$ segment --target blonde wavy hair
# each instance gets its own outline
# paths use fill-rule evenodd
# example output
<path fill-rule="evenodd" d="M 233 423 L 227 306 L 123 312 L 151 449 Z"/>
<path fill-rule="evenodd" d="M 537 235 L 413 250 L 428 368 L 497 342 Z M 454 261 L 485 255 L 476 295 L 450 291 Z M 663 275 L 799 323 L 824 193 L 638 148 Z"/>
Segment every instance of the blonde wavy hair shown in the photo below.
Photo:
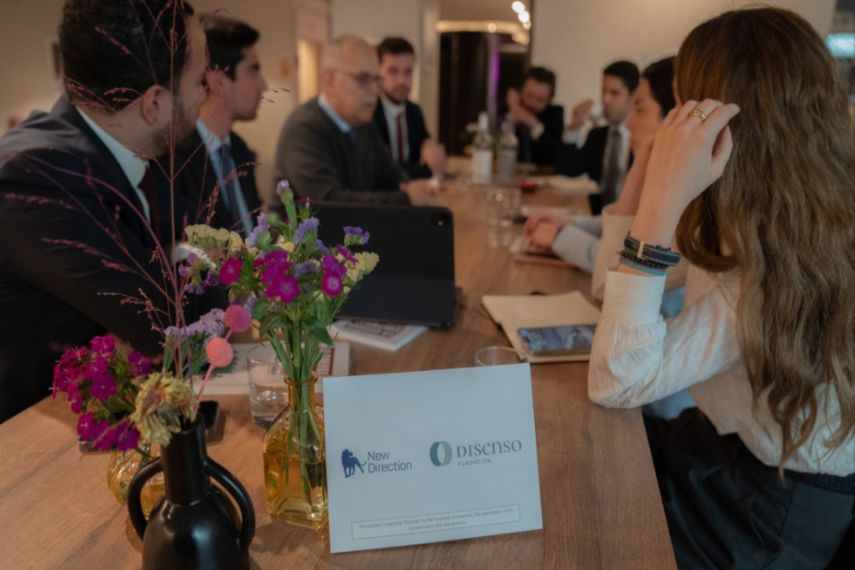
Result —
<path fill-rule="evenodd" d="M 675 86 L 682 101 L 710 98 L 738 104 L 742 112 L 731 122 L 735 149 L 721 179 L 691 203 L 678 223 L 677 245 L 690 262 L 712 273 L 738 269 L 742 291 L 736 308 L 738 340 L 753 393 L 755 414 L 762 395 L 782 433 L 781 468 L 818 426 L 818 389 L 835 393 L 840 406 L 839 421 L 826 445 L 840 447 L 855 431 L 855 222 L 855 134 L 848 110 L 848 100 L 831 57 L 820 37 L 802 17 L 783 9 L 754 8 L 725 13 L 694 28 L 681 46 L 675 64 Z"/>

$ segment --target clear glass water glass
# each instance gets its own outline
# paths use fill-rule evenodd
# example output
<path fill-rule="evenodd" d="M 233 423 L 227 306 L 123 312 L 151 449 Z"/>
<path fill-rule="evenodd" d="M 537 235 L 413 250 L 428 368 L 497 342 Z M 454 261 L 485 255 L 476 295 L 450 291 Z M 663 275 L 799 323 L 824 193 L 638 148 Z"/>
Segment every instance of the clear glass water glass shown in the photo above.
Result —
<path fill-rule="evenodd" d="M 486 210 L 488 225 L 488 242 L 492 247 L 509 246 L 513 238 L 513 222 L 519 211 L 521 200 L 521 192 L 519 188 L 509 187 L 489 187 L 486 192 Z"/>
<path fill-rule="evenodd" d="M 475 363 L 479 366 L 495 366 L 517 364 L 524 363 L 528 361 L 525 355 L 510 347 L 502 346 L 488 346 L 477 351 L 475 355 Z"/>
<path fill-rule="evenodd" d="M 285 378 L 285 372 L 272 347 L 266 342 L 248 351 L 247 366 L 249 382 L 250 408 L 253 419 L 258 426 L 268 428 L 276 417 L 288 405 L 288 389 Z"/>

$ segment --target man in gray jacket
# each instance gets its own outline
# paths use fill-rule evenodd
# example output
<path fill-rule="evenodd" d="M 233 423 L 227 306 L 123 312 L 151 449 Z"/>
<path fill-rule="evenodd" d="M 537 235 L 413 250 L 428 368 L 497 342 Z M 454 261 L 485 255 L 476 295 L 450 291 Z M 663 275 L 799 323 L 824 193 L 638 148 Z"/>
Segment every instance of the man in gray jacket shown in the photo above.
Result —
<path fill-rule="evenodd" d="M 424 179 L 410 181 L 394 161 L 372 121 L 378 98 L 381 81 L 375 49 L 356 36 L 341 36 L 325 47 L 322 62 L 320 95 L 297 108 L 287 119 L 279 139 L 274 168 L 274 184 L 287 179 L 298 196 L 319 201 L 326 201 L 425 205 L 443 188 Z"/>

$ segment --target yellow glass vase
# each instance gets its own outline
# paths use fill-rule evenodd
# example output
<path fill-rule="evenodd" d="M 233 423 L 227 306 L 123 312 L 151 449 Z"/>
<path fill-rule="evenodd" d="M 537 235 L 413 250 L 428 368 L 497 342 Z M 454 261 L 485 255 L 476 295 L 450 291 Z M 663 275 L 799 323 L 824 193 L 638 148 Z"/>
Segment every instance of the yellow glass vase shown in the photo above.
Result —
<path fill-rule="evenodd" d="M 119 503 L 123 505 L 127 505 L 128 489 L 131 481 L 140 469 L 150 461 L 134 450 L 124 451 L 113 450 L 110 455 L 107 474 L 107 485 Z M 146 483 L 143 489 L 142 498 L 142 507 L 147 517 L 153 508 L 164 495 L 165 485 L 162 473 L 158 474 Z"/>
<path fill-rule="evenodd" d="M 263 448 L 267 510 L 274 520 L 318 531 L 326 527 L 328 515 L 323 409 L 315 404 L 316 373 L 308 380 L 301 383 L 286 377 L 289 391 L 289 405 L 279 414 L 265 434 Z"/>

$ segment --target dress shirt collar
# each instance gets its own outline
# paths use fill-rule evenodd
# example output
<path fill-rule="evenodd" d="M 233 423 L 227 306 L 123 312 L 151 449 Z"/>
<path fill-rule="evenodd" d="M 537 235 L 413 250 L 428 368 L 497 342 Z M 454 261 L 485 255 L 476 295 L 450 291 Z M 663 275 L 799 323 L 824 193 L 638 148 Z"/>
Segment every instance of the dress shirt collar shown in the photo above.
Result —
<path fill-rule="evenodd" d="M 318 104 L 327 115 L 344 134 L 348 134 L 352 129 L 352 126 L 337 113 L 336 112 L 323 93 L 318 96 Z"/>
<path fill-rule="evenodd" d="M 145 174 L 148 162 L 139 157 L 135 152 L 125 146 L 104 130 L 79 107 L 75 107 L 86 123 L 103 143 L 116 160 L 132 187 L 138 188 Z"/>
<path fill-rule="evenodd" d="M 406 103 L 395 103 L 383 94 L 381 94 L 380 98 L 387 120 L 390 118 L 395 119 L 406 110 Z"/>
<path fill-rule="evenodd" d="M 208 151 L 209 155 L 213 155 L 219 152 L 224 144 L 229 145 L 231 144 L 229 132 L 222 139 L 212 132 L 202 120 L 198 119 L 196 123 L 196 129 L 200 136 Z"/>

